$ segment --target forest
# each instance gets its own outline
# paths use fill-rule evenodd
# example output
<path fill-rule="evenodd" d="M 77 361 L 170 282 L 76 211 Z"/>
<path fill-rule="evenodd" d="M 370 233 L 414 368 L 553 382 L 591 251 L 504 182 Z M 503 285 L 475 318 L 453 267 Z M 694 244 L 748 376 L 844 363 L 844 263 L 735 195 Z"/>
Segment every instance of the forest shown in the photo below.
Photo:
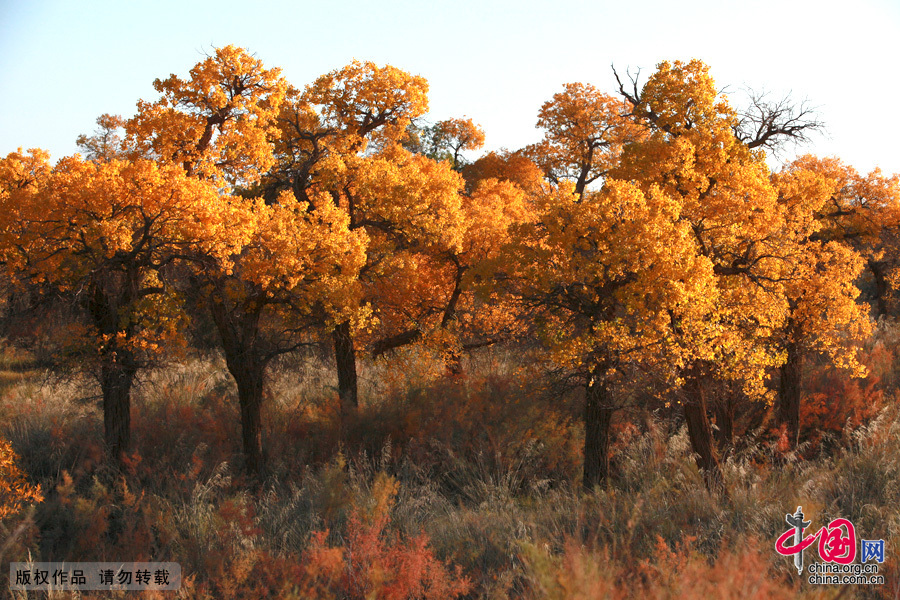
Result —
<path fill-rule="evenodd" d="M 0 157 L 0 552 L 3 562 L 167 561 L 180 563 L 184 575 L 178 592 L 39 592 L 14 589 L 8 569 L 0 585 L 9 598 L 340 598 L 344 599 L 897 598 L 900 580 L 894 549 L 900 547 L 900 176 L 859 172 L 839 159 L 803 153 L 822 124 L 805 103 L 753 93 L 725 95 L 701 60 L 662 62 L 648 75 L 613 69 L 617 87 L 607 93 L 585 83 L 567 83 L 536 110 L 541 141 L 520 149 L 482 152 L 486 133 L 469 117 L 428 121 L 428 81 L 397 68 L 357 60 L 298 88 L 245 49 L 231 46 L 214 49 L 187 73 L 153 81 L 158 97 L 138 101 L 133 116 L 103 114 L 77 142 L 80 153 L 55 160 L 38 148 Z M 878 584 L 813 585 L 775 545 L 799 505 L 816 530 L 843 519 L 863 540 L 883 540 Z"/>

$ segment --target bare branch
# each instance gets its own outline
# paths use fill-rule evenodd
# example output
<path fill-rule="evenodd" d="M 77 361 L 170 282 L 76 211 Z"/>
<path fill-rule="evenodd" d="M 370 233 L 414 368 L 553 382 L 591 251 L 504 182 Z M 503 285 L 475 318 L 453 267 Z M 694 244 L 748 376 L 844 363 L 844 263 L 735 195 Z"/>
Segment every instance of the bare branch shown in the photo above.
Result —
<path fill-rule="evenodd" d="M 626 91 L 625 86 L 621 80 L 618 73 L 613 65 L 611 65 L 612 70 L 618 84 L 620 94 L 635 108 L 641 103 L 640 93 L 638 87 L 638 82 L 640 74 L 640 70 L 639 67 L 633 77 L 629 69 L 626 69 L 626 74 L 631 83 L 632 91 L 630 92 Z"/>
<path fill-rule="evenodd" d="M 811 134 L 824 130 L 824 123 L 817 118 L 814 108 L 805 100 L 794 102 L 789 95 L 777 100 L 771 100 L 768 93 L 748 90 L 749 106 L 739 114 L 739 121 L 734 128 L 735 136 L 750 148 L 763 147 L 775 153 L 787 143 L 801 144 L 809 141 Z"/>

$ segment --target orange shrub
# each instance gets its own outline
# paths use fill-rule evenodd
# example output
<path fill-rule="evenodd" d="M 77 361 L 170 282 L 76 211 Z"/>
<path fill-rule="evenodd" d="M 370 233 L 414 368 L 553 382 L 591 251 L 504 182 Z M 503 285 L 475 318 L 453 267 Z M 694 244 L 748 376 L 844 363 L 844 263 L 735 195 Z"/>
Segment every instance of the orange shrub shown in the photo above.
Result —
<path fill-rule="evenodd" d="M 278 598 L 363 600 L 374 598 L 381 600 L 449 600 L 468 593 L 472 587 L 468 578 L 462 575 L 460 567 L 452 568 L 435 557 L 425 534 L 406 539 L 388 528 L 390 511 L 398 488 L 397 481 L 380 473 L 376 478 L 364 505 L 358 505 L 351 510 L 342 544 L 330 545 L 328 531 L 313 532 L 308 547 L 298 556 L 279 556 L 250 544 L 232 544 L 219 555 L 210 556 L 211 563 L 205 571 L 212 576 L 202 582 L 190 576 L 186 583 L 185 597 L 204 597 L 251 598 L 274 597 Z M 245 503 L 225 503 L 217 513 L 231 520 L 234 528 L 242 530 L 239 539 L 253 539 L 258 533 L 254 517 Z"/>
<path fill-rule="evenodd" d="M 28 483 L 24 474 L 17 465 L 19 458 L 8 441 L 0 439 L 0 520 L 14 515 L 24 508 L 25 504 L 42 502 L 43 498 L 40 487 Z"/>
<path fill-rule="evenodd" d="M 822 439 L 823 434 L 829 433 L 840 437 L 846 426 L 857 427 L 876 415 L 883 404 L 883 394 L 878 377 L 873 375 L 866 378 L 852 378 L 848 372 L 831 367 L 815 367 L 808 376 L 800 408 L 801 440 L 810 441 L 814 447 L 818 446 Z"/>

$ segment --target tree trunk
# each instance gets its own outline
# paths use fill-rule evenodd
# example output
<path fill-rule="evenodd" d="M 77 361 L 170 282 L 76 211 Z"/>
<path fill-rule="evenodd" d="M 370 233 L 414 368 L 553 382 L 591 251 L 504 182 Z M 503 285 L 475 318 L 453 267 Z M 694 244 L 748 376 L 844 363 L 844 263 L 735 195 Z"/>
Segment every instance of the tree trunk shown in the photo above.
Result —
<path fill-rule="evenodd" d="M 796 448 L 799 440 L 801 387 L 802 367 L 802 353 L 796 344 L 790 343 L 787 347 L 787 359 L 780 369 L 780 380 L 776 421 L 779 426 L 784 425 L 791 450 Z"/>
<path fill-rule="evenodd" d="M 885 273 L 885 269 L 882 263 L 874 260 L 869 260 L 867 264 L 873 275 L 875 286 L 875 296 L 877 316 L 887 315 L 887 296 L 889 292 L 889 285 Z"/>
<path fill-rule="evenodd" d="M 215 297 L 210 304 L 213 320 L 220 335 L 228 369 L 237 384 L 239 405 L 241 412 L 242 444 L 245 461 L 245 467 L 248 474 L 258 477 L 265 473 L 265 454 L 262 437 L 262 408 L 265 373 L 268 361 L 264 351 L 260 346 L 260 333 L 259 329 L 260 311 L 259 304 L 255 304 L 256 310 L 246 310 L 244 306 L 232 306 L 224 297 Z"/>
<path fill-rule="evenodd" d="M 608 482 L 609 474 L 609 461 L 610 427 L 614 409 L 610 406 L 608 389 L 605 384 L 599 382 L 595 376 L 586 385 L 586 392 L 584 420 L 585 428 L 584 451 L 583 484 L 584 489 L 589 491 L 602 482 Z"/>
<path fill-rule="evenodd" d="M 686 391 L 689 396 L 683 404 L 687 428 L 693 451 L 695 453 L 698 466 L 703 473 L 707 487 L 710 491 L 725 491 L 723 477 L 720 465 L 715 452 L 711 428 L 707 414 L 707 407 L 703 382 L 692 376 L 686 384 Z"/>
<path fill-rule="evenodd" d="M 454 287 L 449 298 L 442 317 L 441 324 L 441 328 L 447 331 L 452 322 L 456 320 L 456 310 L 461 296 L 462 288 L 462 282 L 464 274 L 467 269 L 461 265 L 458 259 L 454 255 L 453 260 L 456 267 L 456 272 L 454 282 Z M 454 341 L 445 348 L 445 366 L 447 375 L 453 377 L 461 376 L 463 372 L 461 349 L 457 348 Z"/>
<path fill-rule="evenodd" d="M 333 329 L 333 340 L 338 379 L 338 389 L 340 401 L 342 419 L 356 414 L 358 407 L 358 388 L 356 364 L 356 356 L 352 334 L 349 322 L 345 321 Z"/>
<path fill-rule="evenodd" d="M 262 408 L 265 365 L 257 361 L 246 361 L 250 363 L 231 372 L 238 386 L 238 393 L 241 412 L 242 441 L 247 473 L 258 477 L 265 473 L 265 459 L 262 435 Z"/>
<path fill-rule="evenodd" d="M 100 383 L 103 398 L 105 443 L 110 456 L 117 462 L 121 461 L 122 456 L 130 450 L 131 441 L 130 428 L 130 394 L 134 381 L 136 369 L 112 362 L 101 365 Z"/>
<path fill-rule="evenodd" d="M 716 423 L 717 427 L 716 436 L 720 451 L 724 451 L 733 446 L 734 440 L 734 399 L 729 385 L 724 394 L 723 397 L 719 398 L 715 405 L 716 413 Z"/>
<path fill-rule="evenodd" d="M 99 333 L 110 340 L 110 345 L 101 350 L 100 383 L 103 399 L 104 421 L 104 434 L 107 451 L 114 462 L 121 463 L 122 456 L 130 451 L 131 443 L 130 418 L 130 395 L 137 370 L 134 354 L 118 343 L 120 336 L 130 340 L 134 331 L 127 325 L 123 328 L 122 315 L 130 311 L 137 294 L 139 274 L 136 270 L 128 270 L 122 273 L 100 275 L 90 282 L 86 305 L 94 325 Z"/>

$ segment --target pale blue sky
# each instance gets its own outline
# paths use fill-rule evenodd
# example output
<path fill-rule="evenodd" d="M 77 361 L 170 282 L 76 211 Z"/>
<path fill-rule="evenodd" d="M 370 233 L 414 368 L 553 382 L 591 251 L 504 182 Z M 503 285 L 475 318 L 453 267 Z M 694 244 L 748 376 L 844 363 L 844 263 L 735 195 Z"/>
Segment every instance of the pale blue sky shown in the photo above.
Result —
<path fill-rule="evenodd" d="M 105 112 L 130 116 L 138 99 L 155 99 L 152 80 L 173 73 L 183 75 L 213 47 L 234 44 L 248 48 L 268 65 L 281 67 L 290 81 L 299 87 L 355 58 L 394 65 L 430 80 L 431 119 L 468 115 L 485 128 L 488 148 L 518 148 L 540 137 L 534 126 L 538 108 L 567 82 L 583 81 L 613 92 L 612 62 L 620 69 L 640 67 L 648 75 L 660 60 L 700 58 L 710 65 L 718 86 L 737 91 L 746 86 L 810 100 L 828 127 L 828 137 L 818 137 L 806 150 L 822 155 L 836 155 L 865 173 L 877 165 L 888 173 L 900 172 L 900 120 L 891 113 L 900 96 L 897 64 L 900 54 L 900 0 L 859 0 L 852 2 L 792 0 L 733 1 L 726 0 L 536 1 L 477 0 L 288 2 L 178 1 L 52 1 L 0 0 L 0 156 L 20 147 L 43 147 L 56 158 L 75 152 L 76 135 L 94 130 L 94 118 Z"/>

